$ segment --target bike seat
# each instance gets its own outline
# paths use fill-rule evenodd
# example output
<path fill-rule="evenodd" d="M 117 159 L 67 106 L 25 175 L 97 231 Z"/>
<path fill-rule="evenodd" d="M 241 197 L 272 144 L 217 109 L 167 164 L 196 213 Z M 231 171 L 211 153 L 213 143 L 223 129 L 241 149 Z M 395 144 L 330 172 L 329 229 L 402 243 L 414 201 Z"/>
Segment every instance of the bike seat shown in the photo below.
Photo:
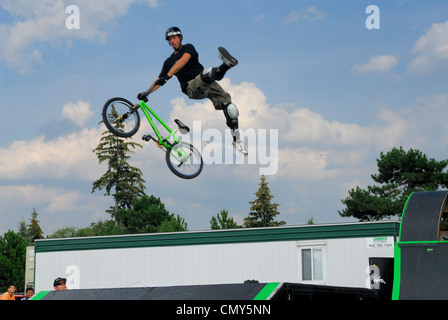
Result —
<path fill-rule="evenodd" d="M 189 133 L 190 130 L 189 127 L 182 122 L 178 119 L 176 119 L 174 120 L 177 125 L 178 125 L 179 129 L 179 130 L 182 134 L 186 134 Z"/>

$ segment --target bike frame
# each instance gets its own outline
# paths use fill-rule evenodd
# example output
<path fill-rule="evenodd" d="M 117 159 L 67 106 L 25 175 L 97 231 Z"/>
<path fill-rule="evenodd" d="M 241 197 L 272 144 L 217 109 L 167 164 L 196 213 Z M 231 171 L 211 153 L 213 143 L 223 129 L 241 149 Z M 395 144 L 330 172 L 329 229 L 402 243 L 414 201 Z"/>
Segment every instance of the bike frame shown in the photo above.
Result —
<path fill-rule="evenodd" d="M 173 130 L 152 110 L 147 104 L 143 100 L 138 104 L 133 107 L 139 106 L 153 129 L 158 139 L 158 142 L 166 148 L 171 148 L 176 143 L 180 142 L 174 130 Z M 163 137 L 160 132 L 157 128 L 154 121 L 151 116 L 151 115 L 171 134 L 166 138 Z M 171 137 L 175 142 L 172 144 L 168 141 Z"/>
<path fill-rule="evenodd" d="M 174 145 L 178 144 L 181 147 L 175 151 L 177 152 L 171 154 L 181 163 L 180 166 L 184 163 L 189 159 L 190 155 L 185 149 L 176 134 L 176 131 L 171 129 L 147 104 L 143 99 L 139 104 L 134 105 L 133 110 L 139 106 L 153 129 L 158 139 L 159 146 L 164 146 L 167 150 L 172 149 Z M 165 139 L 157 128 L 154 121 L 151 116 L 152 115 L 170 134 Z M 172 143 L 168 140 L 172 138 L 174 143 Z"/>

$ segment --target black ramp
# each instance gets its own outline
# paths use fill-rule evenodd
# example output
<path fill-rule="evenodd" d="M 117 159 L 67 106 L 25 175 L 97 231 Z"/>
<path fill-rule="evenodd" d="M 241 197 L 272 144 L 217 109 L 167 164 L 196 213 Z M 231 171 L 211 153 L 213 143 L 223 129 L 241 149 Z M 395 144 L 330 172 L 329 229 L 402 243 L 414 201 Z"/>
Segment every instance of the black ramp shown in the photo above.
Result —
<path fill-rule="evenodd" d="M 443 207 L 445 203 L 448 191 L 435 191 L 433 192 L 417 192 L 412 194 L 408 201 L 402 217 L 401 228 L 400 242 L 413 241 L 438 241 L 439 223 Z"/>
<path fill-rule="evenodd" d="M 41 300 L 253 300 L 261 290 L 265 287 L 266 283 L 248 283 L 246 284 L 227 284 L 209 285 L 187 286 L 153 287 L 125 288 L 99 289 L 83 289 L 60 291 L 51 291 Z"/>
<path fill-rule="evenodd" d="M 403 246 L 401 249 L 401 271 L 400 300 L 444 300 L 448 299 L 448 279 L 447 275 L 448 255 L 448 243 L 441 244 L 432 247 L 428 246 Z"/>
<path fill-rule="evenodd" d="M 394 299 L 409 299 L 413 300 L 432 299 L 448 299 L 448 279 L 447 275 L 448 265 L 448 242 L 439 240 L 440 221 L 446 208 L 446 204 L 448 191 L 436 191 L 432 192 L 416 192 L 411 195 L 404 210 L 402 217 L 400 239 L 396 253 L 394 262 L 399 268 L 394 276 L 394 288 L 397 287 L 399 292 L 394 294 Z"/>
<path fill-rule="evenodd" d="M 330 301 L 341 300 L 345 301 L 374 300 L 378 300 L 378 291 L 364 288 L 338 287 L 334 286 L 288 283 L 246 283 L 242 284 L 228 284 L 181 286 L 159 287 L 123 288 L 101 289 L 83 289 L 60 291 L 47 291 L 37 294 L 41 297 L 35 300 L 159 300 L 187 301 L 196 300 L 237 300 L 241 301 L 258 300 L 289 300 L 304 301 L 315 300 Z"/>

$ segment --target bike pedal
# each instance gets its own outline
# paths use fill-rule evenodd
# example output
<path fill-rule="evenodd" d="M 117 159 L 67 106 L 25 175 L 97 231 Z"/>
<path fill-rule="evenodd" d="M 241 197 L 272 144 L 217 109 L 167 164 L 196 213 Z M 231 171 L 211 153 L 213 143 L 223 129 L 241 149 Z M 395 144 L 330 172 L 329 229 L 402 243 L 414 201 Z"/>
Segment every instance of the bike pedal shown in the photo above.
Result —
<path fill-rule="evenodd" d="M 146 141 L 150 141 L 151 140 L 151 136 L 149 135 L 144 135 L 142 138 L 142 140 Z"/>

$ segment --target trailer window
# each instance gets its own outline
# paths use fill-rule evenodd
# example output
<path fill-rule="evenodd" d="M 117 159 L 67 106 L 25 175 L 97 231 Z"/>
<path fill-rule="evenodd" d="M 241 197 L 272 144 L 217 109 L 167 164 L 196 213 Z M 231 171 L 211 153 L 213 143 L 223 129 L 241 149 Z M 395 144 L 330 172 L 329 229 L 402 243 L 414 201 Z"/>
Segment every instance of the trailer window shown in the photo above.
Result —
<path fill-rule="evenodd" d="M 302 260 L 302 281 L 306 281 L 323 280 L 323 273 L 322 252 L 322 248 L 308 248 L 301 250 Z"/>

